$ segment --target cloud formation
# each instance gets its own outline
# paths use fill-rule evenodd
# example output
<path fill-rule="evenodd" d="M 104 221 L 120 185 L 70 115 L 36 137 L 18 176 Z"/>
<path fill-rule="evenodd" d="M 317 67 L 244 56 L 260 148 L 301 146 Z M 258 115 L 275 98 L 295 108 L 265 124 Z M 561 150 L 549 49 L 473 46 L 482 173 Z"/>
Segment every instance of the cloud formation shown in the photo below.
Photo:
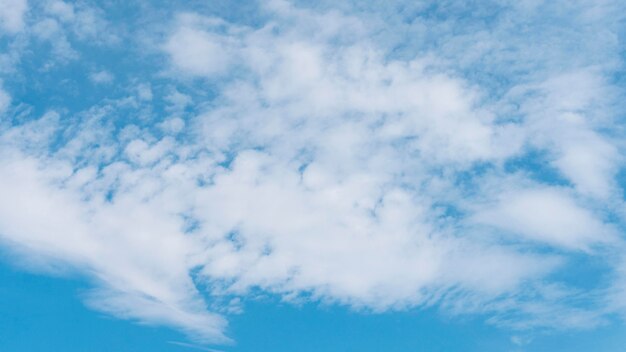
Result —
<path fill-rule="evenodd" d="M 287 301 L 314 300 L 374 311 L 409 309 L 436 305 L 452 313 L 488 313 L 492 323 L 520 328 L 575 328 L 600 324 L 607 314 L 623 311 L 624 281 L 622 271 L 623 186 L 617 178 L 622 162 L 621 130 L 617 121 L 619 89 L 610 79 L 615 66 L 567 58 L 568 45 L 547 54 L 531 51 L 512 59 L 528 48 L 525 39 L 514 39 L 509 32 L 524 23 L 541 23 L 546 37 L 563 46 L 561 35 L 537 14 L 546 3 L 503 4 L 490 32 L 476 27 L 460 33 L 453 30 L 456 8 L 415 9 L 431 16 L 413 17 L 408 33 L 421 32 L 424 41 L 409 49 L 395 46 L 400 28 L 383 27 L 370 9 L 312 9 L 277 0 L 261 5 L 264 20 L 254 25 L 189 11 L 178 11 L 163 29 L 139 33 L 135 43 L 159 58 L 151 84 L 132 79 L 121 97 L 107 99 L 74 114 L 47 107 L 40 117 L 20 118 L 15 100 L 0 97 L 0 114 L 15 105 L 15 114 L 0 123 L 0 239 L 39 266 L 70 266 L 92 279 L 95 287 L 86 298 L 88 305 L 119 317 L 180 328 L 199 341 L 227 342 L 225 313 L 241 309 L 239 300 L 254 292 L 276 295 Z M 54 1 L 45 6 L 31 30 L 35 39 L 53 42 L 52 54 L 65 60 L 80 58 L 74 43 L 92 38 L 96 45 L 116 45 L 118 40 L 95 29 L 108 25 L 97 9 Z M 601 287 L 577 287 L 557 277 L 580 256 L 606 257 L 612 282 Z M 573 6 L 567 28 L 579 23 L 611 30 L 601 15 L 619 5 Z M 93 82 L 116 84 L 123 75 L 102 70 L 90 75 Z M 610 42 L 600 51 L 610 58 L 614 48 Z M 438 11 L 450 11 L 439 20 Z"/>
<path fill-rule="evenodd" d="M 14 33 L 19 31 L 23 28 L 24 22 L 23 18 L 28 8 L 27 0 L 2 0 L 0 3 L 0 28 L 1 28 L 10 33 Z"/>

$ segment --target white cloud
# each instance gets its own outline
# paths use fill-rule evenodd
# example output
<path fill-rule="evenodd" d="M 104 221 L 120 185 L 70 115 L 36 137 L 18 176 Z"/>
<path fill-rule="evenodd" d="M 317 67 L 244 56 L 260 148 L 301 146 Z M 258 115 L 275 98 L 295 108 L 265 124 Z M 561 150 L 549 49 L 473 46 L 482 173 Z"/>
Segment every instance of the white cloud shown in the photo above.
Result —
<path fill-rule="evenodd" d="M 614 179 L 621 161 L 615 142 L 608 137 L 597 132 L 596 129 L 605 129 L 610 126 L 611 122 L 604 112 L 608 104 L 605 102 L 613 93 L 606 87 L 600 75 L 592 70 L 579 70 L 579 72 L 559 75 L 548 79 L 537 86 L 517 86 L 518 94 L 529 94 L 530 98 L 523 99 L 522 107 L 527 116 L 527 123 L 531 141 L 540 147 L 549 149 L 553 155 L 553 165 L 584 194 L 596 197 L 605 198 L 609 197 L 616 187 Z"/>
<path fill-rule="evenodd" d="M 31 29 L 33 34 L 40 40 L 50 42 L 52 46 L 53 61 L 58 61 L 65 62 L 78 58 L 78 53 L 72 46 L 66 34 L 62 25 L 57 20 L 50 18 L 45 18 L 35 23 Z"/>
<path fill-rule="evenodd" d="M 72 34 L 77 40 L 88 41 L 92 44 L 111 44 L 115 43 L 119 40 L 117 29 L 111 25 L 105 18 L 106 13 L 97 7 L 86 2 L 68 3 L 58 0 L 50 0 L 45 3 L 45 13 L 66 26 L 67 32 Z"/>
<path fill-rule="evenodd" d="M 139 99 L 143 101 L 151 101 L 153 98 L 153 94 L 151 86 L 148 84 L 141 84 L 137 86 L 137 91 Z"/>
<path fill-rule="evenodd" d="M 164 99 L 168 104 L 167 110 L 175 112 L 182 112 L 189 106 L 194 102 L 191 97 L 187 95 L 182 93 L 175 89 L 173 89 L 169 94 L 164 97 Z"/>
<path fill-rule="evenodd" d="M 174 134 L 178 133 L 184 129 L 185 125 L 185 123 L 183 119 L 179 118 L 172 118 L 164 121 L 158 125 L 163 132 L 168 133 Z"/>
<path fill-rule="evenodd" d="M 5 196 L 0 204 L 0 233 L 18 246 L 38 255 L 75 266 L 93 275 L 102 286 L 88 296 L 91 305 L 123 317 L 155 324 L 164 324 L 183 329 L 198 339 L 223 340 L 222 330 L 226 324 L 221 317 L 205 312 L 205 306 L 188 273 L 193 264 L 188 256 L 195 252 L 196 244 L 181 233 L 178 220 L 163 212 L 160 222 L 151 218 L 164 209 L 156 204 L 149 205 L 129 194 L 124 195 L 115 205 L 104 202 L 101 194 L 87 202 L 83 198 L 94 185 L 93 172 L 86 179 L 80 172 L 72 173 L 71 165 L 55 160 L 38 160 L 4 148 L 0 170 L 0 187 Z M 80 180 L 71 191 L 54 186 L 54 179 L 66 179 L 69 186 L 80 175 Z M 149 258 L 141 253 L 159 253 L 157 257 Z M 133 177 L 132 173 L 125 173 L 123 177 Z M 116 168 L 114 164 L 104 172 Z"/>
<path fill-rule="evenodd" d="M 500 194 L 500 201 L 484 210 L 479 210 L 474 216 L 474 221 L 484 224 L 493 226 L 503 231 L 516 234 L 528 239 L 576 250 L 589 250 L 593 244 L 607 244 L 616 240 L 615 232 L 600 221 L 595 215 L 579 205 L 565 191 L 558 189 L 540 189 L 534 189 L 517 191 L 510 194 Z"/>
<path fill-rule="evenodd" d="M 24 16 L 28 9 L 28 5 L 27 0 L 0 0 L 0 28 L 1 28 L 10 33 L 18 32 L 22 30 L 24 26 Z"/>
<path fill-rule="evenodd" d="M 62 1 L 50 1 L 47 5 L 47 12 L 60 18 L 62 21 L 67 22 L 73 21 L 75 18 L 75 14 L 74 5 L 66 3 Z"/>
<path fill-rule="evenodd" d="M 86 47 L 103 46 L 110 46 L 119 42 L 119 28 L 110 25 L 106 18 L 106 13 L 97 7 L 84 2 L 74 2 L 68 3 L 58 0 L 46 0 L 38 2 L 29 15 L 29 26 L 24 29 L 24 36 L 16 37 L 14 42 L 9 47 L 12 61 L 10 64 L 15 65 L 19 63 L 21 56 L 26 56 L 35 49 L 39 58 L 46 60 L 40 67 L 40 71 L 52 71 L 60 64 L 65 65 L 81 57 L 78 48 L 82 50 Z M 51 53 L 46 53 L 48 45 Z"/>
<path fill-rule="evenodd" d="M 113 82 L 114 78 L 114 76 L 109 72 L 105 70 L 101 70 L 101 71 L 92 72 L 89 76 L 90 80 L 95 83 L 98 84 L 109 84 Z"/>
<path fill-rule="evenodd" d="M 232 47 L 233 43 L 226 37 L 212 34 L 197 27 L 206 26 L 217 26 L 223 23 L 219 20 L 215 19 L 205 19 L 201 17 L 191 15 L 181 16 L 181 22 L 185 24 L 176 30 L 171 36 L 165 44 L 164 48 L 171 56 L 172 61 L 185 72 L 188 72 L 194 75 L 213 76 L 223 74 L 233 64 Z"/>

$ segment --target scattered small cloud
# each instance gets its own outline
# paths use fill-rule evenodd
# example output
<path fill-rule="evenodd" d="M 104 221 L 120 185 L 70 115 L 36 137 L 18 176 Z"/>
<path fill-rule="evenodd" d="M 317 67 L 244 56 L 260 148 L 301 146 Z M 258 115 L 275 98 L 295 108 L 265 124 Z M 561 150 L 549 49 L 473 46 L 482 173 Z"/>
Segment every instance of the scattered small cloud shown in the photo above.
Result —
<path fill-rule="evenodd" d="M 114 77 L 110 72 L 105 70 L 101 70 L 101 71 L 92 72 L 89 76 L 90 80 L 95 83 L 98 84 L 109 84 L 113 82 L 114 81 Z"/>

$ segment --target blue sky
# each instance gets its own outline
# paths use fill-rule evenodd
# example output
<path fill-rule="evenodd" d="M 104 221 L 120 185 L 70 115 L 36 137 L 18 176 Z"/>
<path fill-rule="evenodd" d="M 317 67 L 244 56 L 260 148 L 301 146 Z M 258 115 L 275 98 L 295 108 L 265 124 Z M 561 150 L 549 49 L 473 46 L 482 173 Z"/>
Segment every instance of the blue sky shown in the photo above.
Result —
<path fill-rule="evenodd" d="M 324 307 L 314 304 L 294 306 L 270 299 L 262 301 L 247 301 L 245 315 L 231 315 L 231 334 L 237 337 L 236 345 L 207 347 L 225 351 L 320 351 L 510 351 L 528 350 L 539 351 L 618 351 L 623 345 L 623 326 L 619 324 L 586 331 L 537 333 L 533 332 L 513 332 L 484 324 L 484 317 L 447 317 L 439 312 L 428 310 L 374 314 L 364 314 L 337 307 Z M 3 349 L 14 351 L 146 351 L 165 351 L 169 352 L 192 351 L 208 346 L 190 343 L 183 334 L 167 328 L 135 324 L 91 311 L 80 301 L 80 292 L 88 286 L 83 281 L 69 278 L 49 277 L 14 269 L 4 263 L 0 276 L 3 280 L 0 325 L 2 332 L 0 343 Z M 517 336 L 526 345 L 522 347 L 513 342 Z"/>
<path fill-rule="evenodd" d="M 387 2 L 327 1 L 59 1 L 0 0 L 0 351 L 178 351 L 191 350 L 248 351 L 616 351 L 623 346 L 626 311 L 624 125 L 625 5 L 620 1 L 391 1 Z"/>

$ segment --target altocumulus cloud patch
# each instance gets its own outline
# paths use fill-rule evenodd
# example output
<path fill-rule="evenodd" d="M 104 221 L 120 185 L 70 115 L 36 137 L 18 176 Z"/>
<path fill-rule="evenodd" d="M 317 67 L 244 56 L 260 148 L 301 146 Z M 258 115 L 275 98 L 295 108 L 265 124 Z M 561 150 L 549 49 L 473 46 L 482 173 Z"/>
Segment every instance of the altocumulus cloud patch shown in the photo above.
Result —
<path fill-rule="evenodd" d="M 288 302 L 312 301 L 376 312 L 437 307 L 451 314 L 478 314 L 506 329 L 576 329 L 596 326 L 624 313 L 626 298 L 624 267 L 623 130 L 623 35 L 618 27 L 625 11 L 623 2 L 490 2 L 463 5 L 458 2 L 310 4 L 274 0 L 231 11 L 193 2 L 175 8 L 168 4 L 111 4 L 0 0 L 0 76 L 0 242 L 37 269 L 70 268 L 87 276 L 94 284 L 84 298 L 89 307 L 121 318 L 174 327 L 199 342 L 228 342 L 226 312 L 245 311 L 239 300 L 250 295 L 275 295 Z M 571 282 L 566 275 L 582 257 L 604 262 L 598 280 Z"/>

